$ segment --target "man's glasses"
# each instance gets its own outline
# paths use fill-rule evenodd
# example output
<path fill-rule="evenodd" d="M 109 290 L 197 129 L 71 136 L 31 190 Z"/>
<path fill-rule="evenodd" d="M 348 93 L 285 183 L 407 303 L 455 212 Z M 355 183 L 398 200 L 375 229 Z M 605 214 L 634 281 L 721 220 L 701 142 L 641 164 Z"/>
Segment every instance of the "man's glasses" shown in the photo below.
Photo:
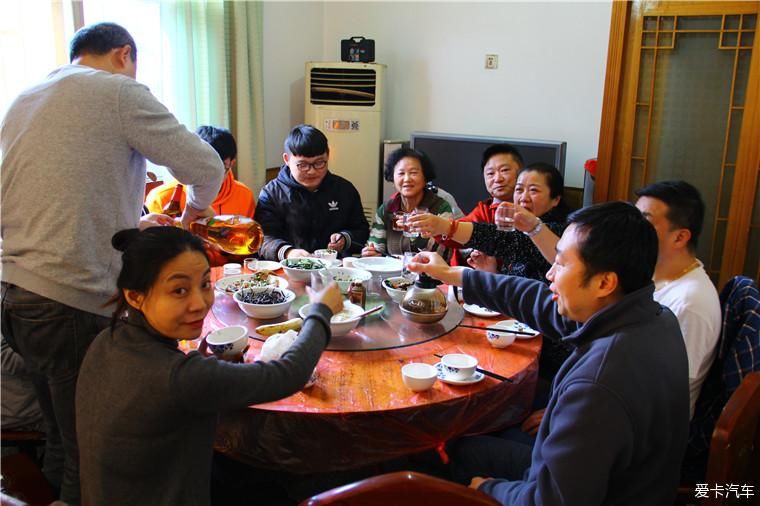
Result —
<path fill-rule="evenodd" d="M 300 171 L 305 171 L 310 168 L 316 170 L 320 170 L 324 169 L 327 165 L 328 161 L 324 159 L 320 159 L 310 163 L 303 161 L 297 163 L 296 168 Z"/>

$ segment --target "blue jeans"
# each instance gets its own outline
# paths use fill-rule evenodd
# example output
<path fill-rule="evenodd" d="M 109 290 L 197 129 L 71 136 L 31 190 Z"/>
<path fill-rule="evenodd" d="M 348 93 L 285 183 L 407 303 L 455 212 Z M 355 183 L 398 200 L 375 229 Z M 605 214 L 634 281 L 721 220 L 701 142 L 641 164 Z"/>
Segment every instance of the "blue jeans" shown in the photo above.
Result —
<path fill-rule="evenodd" d="M 98 333 L 109 326 L 109 319 L 71 307 L 41 296 L 14 285 L 2 282 L 2 333 L 12 348 L 24 358 L 26 367 L 35 377 L 34 383 L 45 422 L 47 439 L 43 472 L 53 487 L 60 488 L 60 499 L 71 504 L 79 504 L 80 500 L 78 447 L 76 442 L 75 401 L 76 382 L 81 364 L 88 347 Z"/>
<path fill-rule="evenodd" d="M 448 449 L 451 460 L 451 471 L 453 479 L 461 484 L 468 485 L 473 477 L 481 477 L 498 478 L 513 481 L 522 480 L 526 470 L 530 468 L 533 445 L 533 439 L 525 434 L 522 438 L 516 438 L 509 430 L 501 434 L 492 435 L 468 436 L 453 442 Z M 514 430 L 519 433 L 519 427 Z"/>

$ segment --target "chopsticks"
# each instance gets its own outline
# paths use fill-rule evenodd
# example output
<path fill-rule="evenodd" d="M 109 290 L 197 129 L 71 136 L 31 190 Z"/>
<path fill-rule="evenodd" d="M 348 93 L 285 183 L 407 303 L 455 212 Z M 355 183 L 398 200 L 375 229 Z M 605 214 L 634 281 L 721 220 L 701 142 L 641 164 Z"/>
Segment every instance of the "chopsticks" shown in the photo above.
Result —
<path fill-rule="evenodd" d="M 513 380 L 493 372 L 483 369 L 479 367 L 476 367 L 476 370 L 487 376 L 494 378 L 501 381 L 505 381 L 513 384 Z M 438 358 L 442 358 L 443 356 L 439 354 L 434 354 L 434 356 Z"/>
<path fill-rule="evenodd" d="M 459 327 L 475 329 L 479 330 L 503 332 L 510 333 L 518 335 L 531 336 L 535 336 L 538 334 L 535 332 L 527 332 L 509 329 L 500 328 L 494 327 L 484 327 L 468 325 L 460 324 Z"/>

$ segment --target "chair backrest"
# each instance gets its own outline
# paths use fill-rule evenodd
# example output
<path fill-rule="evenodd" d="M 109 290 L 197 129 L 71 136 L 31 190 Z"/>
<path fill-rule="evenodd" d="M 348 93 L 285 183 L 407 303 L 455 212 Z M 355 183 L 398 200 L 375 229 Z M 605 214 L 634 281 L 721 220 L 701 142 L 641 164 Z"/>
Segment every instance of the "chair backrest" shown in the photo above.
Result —
<path fill-rule="evenodd" d="M 744 377 L 743 381 L 730 398 L 716 424 L 711 443 L 706 479 L 706 483 L 731 484 L 755 484 L 760 472 L 760 372 L 752 372 Z"/>
<path fill-rule="evenodd" d="M 409 471 L 400 471 L 376 476 L 324 492 L 303 502 L 301 506 L 342 505 L 383 506 L 418 506 L 426 504 L 434 504 L 438 506 L 470 505 L 495 506 L 499 504 L 495 499 L 482 492 L 451 482 L 423 474 Z"/>
<path fill-rule="evenodd" d="M 703 384 L 690 427 L 689 444 L 687 450 L 682 477 L 685 481 L 694 482 L 704 479 L 705 466 L 716 422 L 728 400 L 748 373 L 760 370 L 760 293 L 752 278 L 737 276 L 728 282 L 720 293 L 720 298 L 723 321 L 716 357 Z"/>

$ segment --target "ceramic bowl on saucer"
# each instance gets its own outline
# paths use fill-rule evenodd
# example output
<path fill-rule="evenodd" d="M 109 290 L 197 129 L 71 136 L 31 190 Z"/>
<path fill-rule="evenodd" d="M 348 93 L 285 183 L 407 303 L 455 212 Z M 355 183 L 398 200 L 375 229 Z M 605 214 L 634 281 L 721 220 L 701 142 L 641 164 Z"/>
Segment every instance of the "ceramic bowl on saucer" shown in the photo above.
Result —
<path fill-rule="evenodd" d="M 472 377 L 475 374 L 478 361 L 476 357 L 470 355 L 459 353 L 452 354 L 446 354 L 441 358 L 441 362 L 445 375 L 449 378 L 455 380 L 465 380 Z"/>

